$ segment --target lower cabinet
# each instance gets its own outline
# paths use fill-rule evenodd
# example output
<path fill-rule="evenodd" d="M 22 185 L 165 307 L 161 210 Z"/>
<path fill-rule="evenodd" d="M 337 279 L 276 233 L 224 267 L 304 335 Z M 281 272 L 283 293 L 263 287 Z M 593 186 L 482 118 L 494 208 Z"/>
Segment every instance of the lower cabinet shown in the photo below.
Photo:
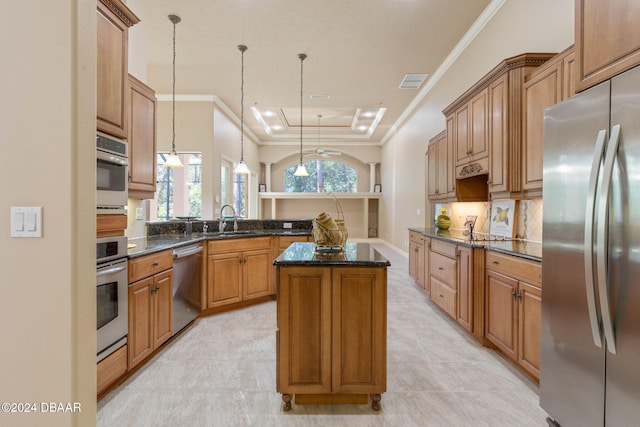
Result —
<path fill-rule="evenodd" d="M 123 375 L 127 372 L 128 368 L 127 343 L 102 360 L 97 364 L 97 392 L 98 396 Z"/>
<path fill-rule="evenodd" d="M 141 362 L 172 336 L 172 285 L 173 287 L 172 251 L 169 250 L 130 260 L 129 269 L 130 282 L 128 291 L 129 317 L 128 349 L 129 370 Z"/>
<path fill-rule="evenodd" d="M 425 285 L 429 282 L 427 281 L 425 275 L 429 271 L 425 269 L 425 242 L 428 238 L 417 232 L 410 231 L 409 236 L 409 276 L 412 278 L 422 287 L 428 292 L 428 287 Z"/>
<path fill-rule="evenodd" d="M 495 345 L 502 353 L 514 361 L 534 379 L 539 380 L 540 372 L 541 297 L 541 264 L 536 262 L 488 251 L 486 257 L 486 276 L 485 335 L 486 339 Z"/>
<path fill-rule="evenodd" d="M 256 237 L 254 238 L 245 238 L 209 241 L 208 245 L 207 276 L 207 308 L 213 308 L 269 295 L 274 293 L 273 285 L 271 237 Z"/>
<path fill-rule="evenodd" d="M 291 408 L 291 398 L 295 394 L 297 403 L 336 403 L 355 396 L 366 400 L 352 403 L 365 403 L 370 394 L 374 409 L 379 409 L 380 394 L 386 390 L 386 268 L 365 267 L 281 266 L 278 273 L 277 339 L 277 391 L 283 394 L 284 410 Z"/>

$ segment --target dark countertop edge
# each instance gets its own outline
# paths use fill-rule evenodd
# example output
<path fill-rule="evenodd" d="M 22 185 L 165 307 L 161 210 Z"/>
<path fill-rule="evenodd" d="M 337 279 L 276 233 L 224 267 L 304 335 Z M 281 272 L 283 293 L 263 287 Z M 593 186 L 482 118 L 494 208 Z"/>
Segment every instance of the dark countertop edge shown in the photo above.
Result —
<path fill-rule="evenodd" d="M 246 233 L 232 234 L 227 232 L 223 234 L 217 233 L 194 233 L 190 236 L 172 235 L 156 235 L 146 238 L 131 239 L 128 243 L 134 243 L 143 240 L 147 243 L 155 241 L 162 242 L 157 244 L 150 248 L 141 249 L 136 252 L 136 248 L 129 249 L 128 258 L 132 259 L 151 254 L 194 244 L 205 241 L 260 237 L 269 236 L 312 236 L 312 229 L 307 230 L 297 230 L 293 231 L 285 230 L 255 230 L 250 233 Z"/>
<path fill-rule="evenodd" d="M 284 267 L 291 266 L 320 266 L 327 267 L 340 266 L 359 267 L 357 266 L 366 267 L 387 267 L 392 264 L 388 261 L 351 261 L 319 260 L 315 261 L 293 260 L 279 261 L 275 260 L 272 265 Z"/>
<path fill-rule="evenodd" d="M 482 248 L 486 250 L 503 253 L 509 255 L 515 256 L 537 262 L 542 262 L 542 258 L 540 257 L 523 252 L 516 251 L 494 246 L 492 245 L 493 241 L 485 241 L 471 242 L 458 238 L 437 234 L 437 231 L 433 231 L 426 228 L 410 227 L 407 230 L 416 232 L 428 237 L 473 248 Z M 534 243 L 542 245 L 536 242 Z"/>

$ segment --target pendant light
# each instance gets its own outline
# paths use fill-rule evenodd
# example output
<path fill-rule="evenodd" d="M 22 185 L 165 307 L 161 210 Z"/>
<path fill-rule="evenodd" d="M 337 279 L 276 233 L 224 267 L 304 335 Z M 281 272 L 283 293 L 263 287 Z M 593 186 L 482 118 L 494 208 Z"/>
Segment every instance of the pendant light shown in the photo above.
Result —
<path fill-rule="evenodd" d="M 241 124 L 240 128 L 241 132 L 241 147 L 240 160 L 235 169 L 234 170 L 234 174 L 249 174 L 250 172 L 245 162 L 244 163 L 243 152 L 244 128 L 243 120 L 244 112 L 244 53 L 248 48 L 244 45 L 238 45 L 237 47 L 241 54 L 241 115 Z"/>
<path fill-rule="evenodd" d="M 175 80 L 175 59 L 176 55 L 175 38 L 175 25 L 182 20 L 179 16 L 171 14 L 173 15 L 168 15 L 169 20 L 173 23 L 173 63 L 172 96 L 172 135 L 172 149 L 163 166 L 173 168 L 180 168 L 184 167 L 175 149 Z"/>
<path fill-rule="evenodd" d="M 295 172 L 294 171 L 294 176 L 307 176 L 309 175 L 303 163 L 302 142 L 303 144 L 303 62 L 307 55 L 303 53 L 297 55 L 300 60 L 301 68 L 301 76 L 300 80 L 301 84 L 300 97 L 300 161 L 298 166 Z"/>

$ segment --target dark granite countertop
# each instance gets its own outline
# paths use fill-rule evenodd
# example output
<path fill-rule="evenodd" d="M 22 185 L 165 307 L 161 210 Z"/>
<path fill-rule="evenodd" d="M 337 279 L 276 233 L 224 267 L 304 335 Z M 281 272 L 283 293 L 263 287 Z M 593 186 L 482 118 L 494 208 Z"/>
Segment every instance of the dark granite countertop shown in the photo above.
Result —
<path fill-rule="evenodd" d="M 542 244 L 519 239 L 507 240 L 502 240 L 492 237 L 491 240 L 475 240 L 478 239 L 484 239 L 489 238 L 485 235 L 476 235 L 472 241 L 469 236 L 464 234 L 462 230 L 440 230 L 436 228 L 419 228 L 409 227 L 409 230 L 417 232 L 431 238 L 434 238 L 470 247 L 481 248 L 520 257 L 539 262 L 542 262 Z"/>
<path fill-rule="evenodd" d="M 358 266 L 385 267 L 390 265 L 390 262 L 368 243 L 351 242 L 347 241 L 344 250 L 340 252 L 327 252 L 329 253 L 316 252 L 316 246 L 314 242 L 295 242 L 286 249 L 281 255 L 277 257 L 273 264 L 277 266 L 289 266 L 294 265 L 298 266 L 302 265 L 307 266 Z"/>
<path fill-rule="evenodd" d="M 228 232 L 220 233 L 216 232 L 183 234 L 168 234 L 156 235 L 145 238 L 129 239 L 129 244 L 128 255 L 130 259 L 158 252 L 204 241 L 230 239 L 247 238 L 265 236 L 308 236 L 312 234 L 312 230 L 298 229 L 264 229 L 262 230 L 242 230 L 238 232 Z"/>

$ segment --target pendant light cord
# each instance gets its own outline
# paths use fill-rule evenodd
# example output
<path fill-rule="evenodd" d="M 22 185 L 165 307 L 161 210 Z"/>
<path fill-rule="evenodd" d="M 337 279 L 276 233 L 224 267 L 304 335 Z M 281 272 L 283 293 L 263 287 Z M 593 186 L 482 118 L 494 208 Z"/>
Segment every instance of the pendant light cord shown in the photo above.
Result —
<path fill-rule="evenodd" d="M 303 155 L 302 151 L 303 145 L 303 62 L 307 55 L 305 54 L 299 54 L 298 56 L 301 62 L 300 81 L 300 88 L 301 86 L 300 95 L 300 163 L 302 166 L 303 160 Z"/>
<path fill-rule="evenodd" d="M 241 118 L 241 150 L 240 161 L 243 162 L 243 152 L 244 130 L 244 71 L 244 53 L 247 49 L 247 46 L 243 45 L 238 45 L 238 48 L 241 52 Z"/>
<path fill-rule="evenodd" d="M 175 91 L 176 77 L 175 79 L 176 71 L 176 23 L 180 22 L 180 19 L 176 17 L 172 19 L 173 14 L 169 17 L 173 23 L 173 58 L 172 63 L 173 67 L 172 90 L 172 150 L 172 154 L 177 154 L 175 148 Z"/>

